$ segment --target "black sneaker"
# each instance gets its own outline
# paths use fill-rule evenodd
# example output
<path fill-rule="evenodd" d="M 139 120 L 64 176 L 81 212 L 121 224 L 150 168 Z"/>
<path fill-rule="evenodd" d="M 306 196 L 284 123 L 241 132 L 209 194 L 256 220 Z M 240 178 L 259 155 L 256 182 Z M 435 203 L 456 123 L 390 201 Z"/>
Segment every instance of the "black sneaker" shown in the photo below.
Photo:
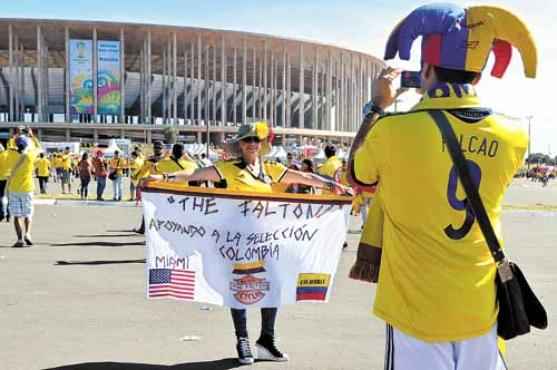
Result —
<path fill-rule="evenodd" d="M 279 351 L 275 344 L 275 337 L 267 335 L 263 335 L 256 341 L 257 359 L 260 360 L 264 360 L 282 362 L 288 361 L 288 355 Z"/>
<path fill-rule="evenodd" d="M 238 355 L 238 360 L 241 364 L 245 365 L 252 364 L 254 363 L 254 359 L 253 354 L 252 354 L 250 345 L 249 338 L 245 337 L 239 337 L 237 343 L 236 347 Z"/>

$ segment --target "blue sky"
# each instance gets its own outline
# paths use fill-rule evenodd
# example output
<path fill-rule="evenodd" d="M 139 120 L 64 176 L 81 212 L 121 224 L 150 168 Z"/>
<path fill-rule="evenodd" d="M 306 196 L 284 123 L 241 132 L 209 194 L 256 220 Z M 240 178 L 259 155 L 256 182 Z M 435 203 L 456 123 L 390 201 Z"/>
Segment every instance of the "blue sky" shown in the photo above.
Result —
<path fill-rule="evenodd" d="M 416 7 L 430 1 L 323 0 L 319 1 L 291 0 L 276 1 L 176 0 L 93 0 L 89 1 L 69 0 L 19 0 L 2 2 L 2 17 L 79 19 L 182 25 L 255 32 L 319 41 L 369 53 L 381 58 L 387 36 L 396 22 Z M 529 26 L 538 44 L 539 67 L 537 80 L 526 80 L 522 73 L 522 65 L 518 53 L 514 53 L 511 65 L 504 79 L 498 80 L 489 77 L 487 71 L 478 89 L 480 95 L 486 104 L 501 112 L 518 117 L 533 115 L 532 126 L 532 150 L 557 154 L 557 121 L 552 113 L 557 82 L 557 30 L 553 23 L 557 10 L 557 2 L 549 0 L 513 0 L 503 1 L 491 0 L 489 4 L 498 4 L 509 8 L 522 17 Z M 417 58 L 409 62 L 395 61 L 389 64 L 409 69 L 418 69 Z M 401 104 L 403 108 L 412 106 L 419 97 L 409 93 Z M 474 4 L 457 0 L 453 2 L 465 5 Z"/>

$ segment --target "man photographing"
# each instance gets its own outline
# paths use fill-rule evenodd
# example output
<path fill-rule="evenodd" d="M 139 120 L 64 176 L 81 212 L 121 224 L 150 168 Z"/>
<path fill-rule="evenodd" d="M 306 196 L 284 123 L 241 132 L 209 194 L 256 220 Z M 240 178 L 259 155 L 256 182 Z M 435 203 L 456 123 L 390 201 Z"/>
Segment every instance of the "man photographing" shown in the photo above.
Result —
<path fill-rule="evenodd" d="M 8 153 L 7 163 L 10 169 L 10 174 L 7 180 L 9 214 L 14 217 L 14 225 L 17 237 L 17 241 L 12 247 L 21 247 L 34 245 L 31 236 L 31 227 L 33 211 L 33 201 L 34 181 L 33 179 L 34 167 L 39 149 L 37 142 L 33 143 L 32 139 L 26 135 L 19 135 L 14 138 L 15 149 Z M 33 135 L 29 130 L 27 135 Z"/>
<path fill-rule="evenodd" d="M 478 6 L 465 9 L 455 5 L 436 4 L 419 7 L 397 25 L 387 43 L 385 59 L 393 59 L 398 52 L 401 59 L 409 59 L 413 40 L 422 35 L 421 101 L 407 113 L 383 116 L 385 110 L 394 103 L 398 93 L 392 84 L 402 71 L 387 67 L 373 86 L 373 101 L 367 107 L 365 119 L 354 141 L 349 160 L 350 181 L 363 188 L 379 186 L 383 214 L 382 254 L 362 243 L 350 277 L 370 281 L 379 255 L 382 260 L 373 312 L 387 323 L 386 369 L 403 370 L 417 369 L 440 370 L 497 370 L 507 368 L 497 350 L 496 267 L 481 231 L 465 197 L 445 142 L 430 112 L 442 112 L 460 140 L 467 162 L 491 221 L 500 238 L 501 200 L 514 175 L 522 164 L 528 141 L 524 132 L 483 106 L 475 92 L 474 85 L 478 84 L 489 54 L 492 50 L 496 57 L 492 75 L 502 77 L 510 60 L 511 43 L 521 51 L 527 77 L 535 77 L 537 59 L 535 45 L 526 27 L 516 16 L 500 8 Z"/>

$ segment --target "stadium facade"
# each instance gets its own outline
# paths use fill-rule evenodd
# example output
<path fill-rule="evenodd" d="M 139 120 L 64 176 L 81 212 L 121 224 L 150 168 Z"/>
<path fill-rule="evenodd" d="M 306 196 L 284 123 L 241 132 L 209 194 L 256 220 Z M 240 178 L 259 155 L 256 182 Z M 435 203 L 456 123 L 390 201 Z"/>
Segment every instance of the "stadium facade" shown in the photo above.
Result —
<path fill-rule="evenodd" d="M 175 126 L 181 136 L 193 141 L 220 141 L 240 123 L 264 119 L 271 123 L 278 137 L 320 137 L 329 140 L 348 140 L 359 125 L 362 105 L 371 98 L 371 82 L 383 66 L 383 62 L 373 56 L 325 44 L 252 33 L 185 27 L 121 23 L 57 20 L 0 19 L 0 83 L 0 134 L 6 136 L 10 130 L 23 123 L 35 128 L 43 140 L 96 142 L 115 137 L 127 137 L 135 141 L 148 142 L 161 136 L 166 127 Z"/>

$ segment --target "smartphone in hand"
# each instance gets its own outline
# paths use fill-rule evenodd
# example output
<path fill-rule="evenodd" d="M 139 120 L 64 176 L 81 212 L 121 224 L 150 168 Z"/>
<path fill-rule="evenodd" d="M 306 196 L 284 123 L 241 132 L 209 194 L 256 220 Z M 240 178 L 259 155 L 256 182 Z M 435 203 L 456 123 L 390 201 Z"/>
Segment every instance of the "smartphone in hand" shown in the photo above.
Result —
<path fill-rule="evenodd" d="M 419 88 L 421 87 L 421 83 L 420 72 L 418 71 L 402 71 L 401 75 L 400 86 L 402 88 Z"/>

